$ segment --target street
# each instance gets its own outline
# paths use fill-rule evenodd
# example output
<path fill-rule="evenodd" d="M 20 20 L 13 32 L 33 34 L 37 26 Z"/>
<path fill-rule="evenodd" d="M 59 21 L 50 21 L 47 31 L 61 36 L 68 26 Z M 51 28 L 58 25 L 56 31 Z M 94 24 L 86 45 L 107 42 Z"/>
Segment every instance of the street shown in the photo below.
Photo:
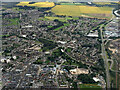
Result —
<path fill-rule="evenodd" d="M 108 60 L 106 54 L 104 43 L 103 34 L 102 33 L 102 29 L 103 25 L 101 25 L 100 29 L 100 33 L 102 42 L 101 47 L 102 52 L 102 56 L 104 60 L 105 72 L 106 70 L 106 76 L 107 88 L 110 88 L 110 78 L 108 64 Z"/>

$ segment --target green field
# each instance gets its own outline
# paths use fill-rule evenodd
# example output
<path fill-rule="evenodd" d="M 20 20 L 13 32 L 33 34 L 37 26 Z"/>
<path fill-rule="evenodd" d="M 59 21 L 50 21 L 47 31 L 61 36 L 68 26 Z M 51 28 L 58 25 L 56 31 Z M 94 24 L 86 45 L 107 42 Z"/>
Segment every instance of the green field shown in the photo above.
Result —
<path fill-rule="evenodd" d="M 60 3 L 60 5 L 86 5 L 83 3 Z"/>
<path fill-rule="evenodd" d="M 0 37 L 7 37 L 11 35 L 9 35 L 0 35 Z"/>
<path fill-rule="evenodd" d="M 14 25 L 18 25 L 19 19 L 20 18 L 17 18 L 13 19 L 2 19 L 5 20 L 9 20 L 10 22 L 11 23 L 7 24 L 9 26 Z"/>
<path fill-rule="evenodd" d="M 9 20 L 13 23 L 10 24 L 14 25 L 17 25 L 19 23 L 16 23 L 20 20 L 17 18 L 13 19 L 11 19 Z"/>
<path fill-rule="evenodd" d="M 45 17 L 46 19 L 53 20 L 58 19 L 59 21 L 66 22 L 68 20 L 70 20 L 74 18 L 66 17 L 65 18 L 59 17 Z"/>
<path fill-rule="evenodd" d="M 52 28 L 54 26 L 47 26 L 48 28 Z"/>
<path fill-rule="evenodd" d="M 102 90 L 101 87 L 95 84 L 81 84 L 79 85 L 80 88 L 96 88 L 97 90 L 99 89 L 99 90 Z M 97 88 L 98 88 L 98 89 Z"/>
<path fill-rule="evenodd" d="M 65 27 L 65 26 L 69 26 L 71 24 L 64 24 L 64 26 L 59 27 L 53 30 L 59 30 Z"/>
<path fill-rule="evenodd" d="M 58 17 L 51 17 L 53 16 L 49 17 L 51 16 L 45 16 L 47 17 L 42 17 L 37 20 L 45 20 L 43 21 L 51 20 L 52 21 L 56 19 L 62 22 L 67 22 L 67 20 L 72 20 L 70 19 L 76 20 L 80 18 L 76 17 L 71 17 L 73 18 L 69 17 L 64 17 L 66 18 Z M 47 26 L 50 27 L 52 26 Z"/>

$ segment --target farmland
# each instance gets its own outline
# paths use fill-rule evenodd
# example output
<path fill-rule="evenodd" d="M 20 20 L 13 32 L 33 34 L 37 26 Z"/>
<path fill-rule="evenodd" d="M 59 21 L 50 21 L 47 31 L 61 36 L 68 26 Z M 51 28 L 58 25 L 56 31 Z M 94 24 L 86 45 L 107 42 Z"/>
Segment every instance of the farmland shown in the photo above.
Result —
<path fill-rule="evenodd" d="M 76 6 L 72 5 L 74 6 L 68 5 L 56 5 L 53 9 L 52 7 L 52 12 L 53 12 L 58 15 L 62 15 L 73 16 L 80 16 L 80 9 Z"/>
<path fill-rule="evenodd" d="M 67 18 L 55 17 L 45 17 L 46 19 L 53 20 L 58 19 L 59 21 L 66 22 L 67 20 L 71 20 L 73 18 L 67 17 Z"/>
<path fill-rule="evenodd" d="M 56 14 L 59 15 L 74 16 L 84 16 L 82 15 L 90 17 L 106 18 L 109 17 L 107 18 L 111 18 L 112 14 L 112 9 L 114 8 L 106 7 L 102 7 L 88 6 L 81 6 L 71 5 L 73 6 L 69 5 L 57 5 L 53 8 L 52 9 L 51 11 Z"/>
<path fill-rule="evenodd" d="M 111 14 L 112 9 L 108 7 L 98 7 L 84 6 L 79 6 L 80 10 L 81 13 L 85 13 L 90 14 L 90 13 L 103 14 Z"/>
<path fill-rule="evenodd" d="M 18 6 L 25 6 L 29 4 L 29 2 L 21 2 L 16 5 Z"/>
<path fill-rule="evenodd" d="M 21 3 L 17 4 L 17 6 L 29 6 L 42 7 L 52 7 L 56 5 L 52 2 L 37 2 L 32 4 L 28 4 L 31 2 L 19 2 Z"/>
<path fill-rule="evenodd" d="M 80 18 L 76 17 L 68 17 L 62 18 L 64 17 L 58 17 L 48 16 L 44 16 L 46 17 L 42 17 L 37 20 L 50 21 L 52 21 L 56 19 L 62 22 L 68 22 L 68 20 L 73 20 L 71 19 L 75 20 L 78 20 Z"/>
<path fill-rule="evenodd" d="M 114 8 L 105 6 L 103 7 L 98 7 L 94 6 L 84 5 L 84 3 L 60 3 L 60 5 L 56 5 L 55 7 L 55 3 L 51 2 L 33 2 L 35 3 L 27 2 L 19 2 L 21 3 L 17 4 L 17 6 L 31 6 L 43 8 L 52 7 L 54 7 L 50 10 L 57 15 L 61 15 L 72 16 L 79 16 L 88 17 L 103 18 L 110 19 L 112 16 L 112 9 Z M 112 3 L 110 2 L 93 2 L 94 4 L 105 5 L 107 4 L 108 5 Z M 47 19 L 53 20 L 56 18 L 52 18 L 48 17 Z M 61 18 L 60 20 L 62 21 L 66 21 L 65 20 Z"/>
<path fill-rule="evenodd" d="M 96 4 L 102 5 L 111 4 L 111 2 L 93 2 Z"/>
<path fill-rule="evenodd" d="M 85 5 L 87 4 L 81 3 L 60 3 L 60 5 Z"/>
<path fill-rule="evenodd" d="M 114 4 L 119 2 L 92 2 L 95 4 L 100 5 L 112 5 L 114 3 Z"/>

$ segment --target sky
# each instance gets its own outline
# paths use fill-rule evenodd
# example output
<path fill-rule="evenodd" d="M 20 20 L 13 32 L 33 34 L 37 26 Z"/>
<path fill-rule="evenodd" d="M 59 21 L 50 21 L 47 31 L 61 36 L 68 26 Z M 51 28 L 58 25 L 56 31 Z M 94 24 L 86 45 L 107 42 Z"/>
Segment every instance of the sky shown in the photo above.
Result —
<path fill-rule="evenodd" d="M 85 2 L 98 1 L 100 2 L 101 0 L 1 0 L 0 1 L 5 2 L 15 2 L 28 1 L 32 1 L 36 2 L 41 1 L 49 1 L 54 2 L 65 1 L 69 1 L 74 2 L 72 1 L 79 2 Z M 118 0 L 102 0 L 103 1 L 120 1 Z"/>

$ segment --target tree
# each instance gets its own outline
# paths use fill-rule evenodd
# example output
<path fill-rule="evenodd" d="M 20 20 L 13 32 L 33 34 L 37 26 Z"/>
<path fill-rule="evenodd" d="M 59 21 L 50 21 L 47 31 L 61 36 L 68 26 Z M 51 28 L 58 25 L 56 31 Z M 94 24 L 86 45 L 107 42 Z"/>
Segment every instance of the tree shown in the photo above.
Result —
<path fill-rule="evenodd" d="M 79 75 L 78 76 L 78 80 L 83 81 L 81 82 L 87 84 L 91 83 L 92 84 L 96 82 L 94 81 L 92 76 L 94 75 L 81 74 Z"/>

